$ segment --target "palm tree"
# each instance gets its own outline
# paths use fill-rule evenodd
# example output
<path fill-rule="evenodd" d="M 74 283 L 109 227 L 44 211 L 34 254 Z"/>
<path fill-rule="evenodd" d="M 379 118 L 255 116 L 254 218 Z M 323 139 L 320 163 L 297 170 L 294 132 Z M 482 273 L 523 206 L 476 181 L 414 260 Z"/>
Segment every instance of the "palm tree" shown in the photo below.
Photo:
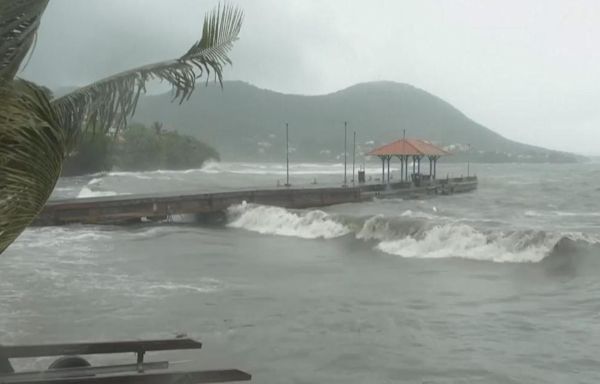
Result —
<path fill-rule="evenodd" d="M 16 77 L 22 63 L 35 40 L 37 30 L 48 0 L 0 0 L 0 254 L 4 251 L 32 221 L 46 203 L 60 175 L 63 162 L 87 126 L 105 133 L 112 129 L 116 132 L 125 127 L 127 120 L 134 112 L 140 95 L 144 93 L 147 81 L 157 79 L 169 83 L 173 88 L 174 99 L 181 103 L 188 100 L 195 88 L 196 81 L 203 76 L 208 80 L 211 73 L 221 84 L 223 67 L 231 63 L 228 54 L 240 31 L 244 14 L 238 9 L 230 6 L 218 7 L 205 17 L 201 39 L 179 58 L 135 68 L 98 81 L 57 98 L 53 98 L 46 88 Z"/>
<path fill-rule="evenodd" d="M 162 123 L 158 121 L 154 121 L 151 125 L 151 129 L 155 132 L 156 135 L 161 135 L 163 132 L 163 123 Z"/>

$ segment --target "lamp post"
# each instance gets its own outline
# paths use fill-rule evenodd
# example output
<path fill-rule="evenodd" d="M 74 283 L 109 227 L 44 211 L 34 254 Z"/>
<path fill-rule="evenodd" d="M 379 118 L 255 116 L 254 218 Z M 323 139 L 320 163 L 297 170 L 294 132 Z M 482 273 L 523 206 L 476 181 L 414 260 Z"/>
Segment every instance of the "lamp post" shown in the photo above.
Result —
<path fill-rule="evenodd" d="M 470 175 L 470 161 L 471 143 L 467 144 L 468 148 L 467 153 L 467 177 L 471 176 Z"/>
<path fill-rule="evenodd" d="M 345 120 L 344 125 L 344 187 L 347 186 L 347 123 Z"/>
<path fill-rule="evenodd" d="M 289 127 L 287 121 L 286 124 L 286 182 L 285 186 L 290 188 L 289 175 Z"/>
<path fill-rule="evenodd" d="M 352 182 L 354 185 L 355 181 L 355 164 L 356 146 L 356 131 L 354 131 L 353 134 L 353 156 L 352 175 Z"/>

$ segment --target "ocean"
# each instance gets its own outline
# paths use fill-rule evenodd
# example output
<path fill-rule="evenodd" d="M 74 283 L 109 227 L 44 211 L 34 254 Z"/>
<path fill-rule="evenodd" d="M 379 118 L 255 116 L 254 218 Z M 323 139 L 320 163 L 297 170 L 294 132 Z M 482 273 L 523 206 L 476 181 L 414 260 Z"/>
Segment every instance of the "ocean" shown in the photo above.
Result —
<path fill-rule="evenodd" d="M 292 210 L 247 204 L 230 207 L 225 225 L 198 224 L 193 217 L 177 216 L 164 223 L 127 226 L 74 226 L 30 228 L 0 257 L 0 343 L 7 344 L 174 337 L 182 332 L 205 343 L 201 351 L 149 354 L 149 360 L 172 359 L 181 368 L 238 368 L 251 372 L 255 383 L 599 383 L 600 377 L 600 163 L 580 164 L 471 164 L 470 171 L 479 177 L 479 189 L 473 193 L 416 200 L 389 199 L 306 210 Z M 123 194 L 215 191 L 270 187 L 285 184 L 286 172 L 284 164 L 255 163 L 212 163 L 199 170 L 108 173 L 61 179 L 52 198 L 103 196 Z M 292 164 L 290 181 L 294 186 L 337 185 L 343 183 L 343 164 Z M 467 175 L 466 164 L 439 164 L 437 177 Z M 46 368 L 51 358 L 20 361 L 19 368 Z M 374 183 L 382 171 L 377 163 L 367 165 L 367 175 Z M 92 362 L 115 362 L 115 357 L 95 356 Z"/>

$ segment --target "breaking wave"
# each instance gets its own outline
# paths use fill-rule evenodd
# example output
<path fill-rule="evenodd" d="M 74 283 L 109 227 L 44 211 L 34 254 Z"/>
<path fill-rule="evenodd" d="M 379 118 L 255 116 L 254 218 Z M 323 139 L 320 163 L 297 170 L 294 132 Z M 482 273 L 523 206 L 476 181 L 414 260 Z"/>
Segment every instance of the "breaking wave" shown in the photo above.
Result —
<path fill-rule="evenodd" d="M 94 177 L 86 185 L 81 188 L 76 197 L 79 198 L 90 198 L 110 196 L 121 195 L 126 195 L 130 193 L 119 193 L 114 191 L 108 190 L 104 190 L 102 186 L 103 181 L 102 177 Z M 97 176 L 101 176 L 98 173 Z"/>
<path fill-rule="evenodd" d="M 390 254 L 413 258 L 445 258 L 452 257 L 499 262 L 538 262 L 545 258 L 562 236 L 535 231 L 515 231 L 511 233 L 485 233 L 465 224 L 444 224 L 435 226 L 414 236 L 407 236 L 401 239 L 380 242 L 376 248 Z"/>
<path fill-rule="evenodd" d="M 228 211 L 228 215 L 230 219 L 228 226 L 235 228 L 241 228 L 263 234 L 267 234 L 296 237 L 311 239 L 321 238 L 328 239 L 343 236 L 350 233 L 350 229 L 341 223 L 337 221 L 328 214 L 319 210 L 314 210 L 302 212 L 292 212 L 283 208 L 243 203 L 232 207 Z"/>
<path fill-rule="evenodd" d="M 229 227 L 240 228 L 264 234 L 298 237 L 308 239 L 324 238 L 329 239 L 353 234 L 356 239 L 374 243 L 374 248 L 384 253 L 409 258 L 438 259 L 445 258 L 460 258 L 482 261 L 520 263 L 537 263 L 556 252 L 563 252 L 565 248 L 559 245 L 566 243 L 591 245 L 600 244 L 600 239 L 590 235 L 581 233 L 558 233 L 535 230 L 516 230 L 510 231 L 482 230 L 464 222 L 440 218 L 432 219 L 420 214 L 407 211 L 395 217 L 380 215 L 364 218 L 354 218 L 332 215 L 319 210 L 299 211 L 292 211 L 282 208 L 242 203 L 228 210 Z"/>
<path fill-rule="evenodd" d="M 397 239 L 403 237 L 416 235 L 426 224 L 425 220 L 418 215 L 414 216 L 411 211 L 405 211 L 400 217 L 390 218 L 383 215 L 377 215 L 366 219 L 362 225 L 356 233 L 356 238 L 363 240 L 379 240 L 381 241 Z"/>

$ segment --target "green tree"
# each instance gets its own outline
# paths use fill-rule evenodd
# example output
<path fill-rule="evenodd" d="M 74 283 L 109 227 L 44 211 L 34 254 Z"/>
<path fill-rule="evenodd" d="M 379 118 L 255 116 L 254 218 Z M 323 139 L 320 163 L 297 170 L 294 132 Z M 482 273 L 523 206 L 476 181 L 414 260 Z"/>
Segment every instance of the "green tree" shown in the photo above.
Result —
<path fill-rule="evenodd" d="M 161 137 L 154 131 L 140 124 L 135 124 L 130 126 L 124 131 L 121 142 L 116 146 L 115 153 L 115 164 L 119 169 L 136 171 L 139 170 L 151 170 L 160 168 L 163 161 L 163 156 L 161 142 Z"/>
<path fill-rule="evenodd" d="M 198 168 L 202 166 L 204 162 L 210 159 L 220 160 L 220 156 L 216 150 L 208 145 L 193 137 L 185 135 L 180 135 L 176 132 L 169 132 L 162 135 L 162 141 L 161 139 L 163 157 L 164 161 L 163 166 L 164 169 L 183 169 Z"/>
<path fill-rule="evenodd" d="M 74 176 L 112 170 L 113 166 L 120 170 L 133 171 L 143 171 L 161 169 L 182 169 L 199 168 L 209 159 L 219 160 L 220 156 L 215 149 L 194 137 L 180 134 L 174 131 L 170 132 L 155 129 L 163 124 L 155 122 L 148 128 L 141 124 L 133 124 L 128 126 L 119 136 L 115 142 L 111 136 L 104 134 L 95 134 L 90 130 L 86 131 L 65 162 L 62 174 L 64 176 Z"/>
<path fill-rule="evenodd" d="M 113 148 L 113 139 L 109 136 L 105 134 L 95 134 L 91 131 L 88 131 L 83 134 L 74 151 L 70 153 L 63 166 L 62 172 L 62 176 L 74 176 L 84 174 L 94 173 L 112 170 L 113 162 L 113 158 L 112 154 Z"/>
<path fill-rule="evenodd" d="M 219 154 L 215 149 L 195 138 L 190 136 L 181 135 L 176 132 L 157 131 L 155 122 L 149 129 L 140 124 L 135 124 L 128 127 L 123 134 L 123 140 L 115 146 L 114 165 L 120 169 L 133 171 L 142 170 L 169 169 L 179 169 L 200 168 L 207 159 L 219 159 Z"/>
<path fill-rule="evenodd" d="M 156 121 L 152 123 L 151 127 L 157 135 L 158 135 L 162 134 L 163 130 L 163 123 Z"/>

